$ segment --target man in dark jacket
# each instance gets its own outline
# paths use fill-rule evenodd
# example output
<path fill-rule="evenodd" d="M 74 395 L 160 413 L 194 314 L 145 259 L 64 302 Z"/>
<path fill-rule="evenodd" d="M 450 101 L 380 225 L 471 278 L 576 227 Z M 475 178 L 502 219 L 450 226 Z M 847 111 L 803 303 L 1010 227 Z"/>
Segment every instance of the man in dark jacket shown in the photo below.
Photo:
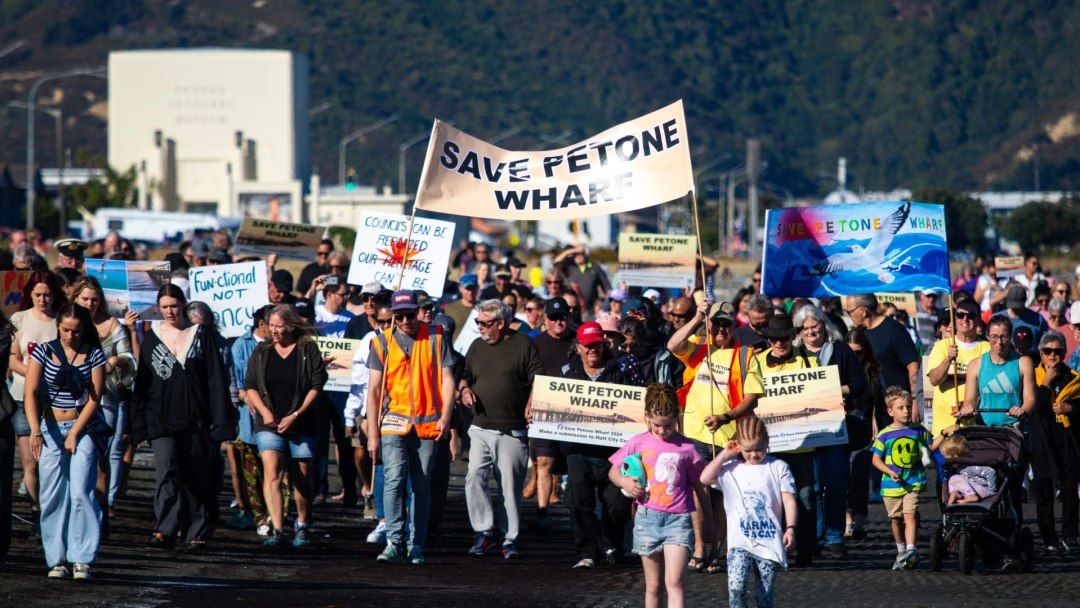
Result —
<path fill-rule="evenodd" d="M 631 501 L 608 479 L 610 464 L 607 459 L 617 450 L 609 447 L 562 442 L 563 450 L 567 457 L 570 511 L 575 543 L 579 559 L 574 568 L 592 569 L 601 554 L 612 564 L 621 558 L 624 532 L 630 517 Z M 596 322 L 586 322 L 578 328 L 576 336 L 576 354 L 563 369 L 562 377 L 569 379 L 620 384 L 628 384 L 618 362 L 608 348 L 601 325 Z M 597 498 L 603 502 L 603 520 L 596 516 Z"/>

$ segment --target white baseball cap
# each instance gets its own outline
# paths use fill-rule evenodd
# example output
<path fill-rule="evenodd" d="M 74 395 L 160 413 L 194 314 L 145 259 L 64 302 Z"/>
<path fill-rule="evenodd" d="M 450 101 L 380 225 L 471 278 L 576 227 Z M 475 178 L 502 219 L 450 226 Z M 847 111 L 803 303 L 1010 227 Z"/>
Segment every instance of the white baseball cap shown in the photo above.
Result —
<path fill-rule="evenodd" d="M 1078 265 L 1075 271 L 1075 274 L 1079 276 L 1080 276 L 1080 265 Z"/>
<path fill-rule="evenodd" d="M 1070 309 L 1069 318 L 1074 326 L 1080 324 L 1080 301 L 1072 302 Z"/>
<path fill-rule="evenodd" d="M 643 292 L 643 297 L 651 299 L 655 303 L 659 303 L 660 298 L 660 294 L 657 290 L 653 289 L 648 289 Z"/>

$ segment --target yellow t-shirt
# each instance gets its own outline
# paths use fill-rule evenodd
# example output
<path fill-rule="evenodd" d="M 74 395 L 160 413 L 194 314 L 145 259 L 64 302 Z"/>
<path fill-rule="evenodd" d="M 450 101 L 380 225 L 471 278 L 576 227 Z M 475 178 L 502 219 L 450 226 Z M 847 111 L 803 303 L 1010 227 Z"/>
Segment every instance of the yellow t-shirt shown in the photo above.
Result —
<path fill-rule="evenodd" d="M 711 360 L 702 359 L 699 365 L 694 369 L 693 382 L 687 394 L 685 407 L 683 411 L 683 434 L 687 437 L 706 444 L 713 444 L 723 447 L 734 437 L 735 423 L 731 422 L 719 428 L 715 435 L 704 425 L 704 419 L 710 415 L 721 415 L 732 410 L 728 393 L 728 384 L 734 349 L 714 349 Z M 711 379 L 707 363 L 712 362 L 712 375 Z M 684 363 L 691 358 L 692 353 L 685 358 Z M 712 401 L 710 406 L 710 392 Z"/>
<path fill-rule="evenodd" d="M 957 340 L 958 353 L 956 363 L 959 383 L 958 390 L 954 395 L 953 366 L 949 368 L 946 377 L 939 385 L 934 387 L 932 405 L 932 431 L 935 436 L 942 430 L 956 423 L 956 418 L 951 411 L 954 403 L 963 403 L 966 391 L 965 378 L 967 365 L 990 350 L 989 341 L 980 341 L 967 343 Z M 945 360 L 951 339 L 937 341 L 929 354 L 926 372 L 928 376 L 931 369 L 936 369 Z"/>
<path fill-rule="evenodd" d="M 807 354 L 806 358 L 796 355 L 792 361 L 773 366 L 767 365 L 767 358 L 773 349 L 769 348 L 753 357 L 748 365 L 748 370 L 744 386 L 744 394 L 753 393 L 764 394 L 762 376 L 774 373 L 799 370 L 808 368 L 819 367 L 819 362 L 817 356 Z M 805 453 L 812 452 L 815 448 L 801 448 L 803 449 L 789 450 L 784 453 Z"/>

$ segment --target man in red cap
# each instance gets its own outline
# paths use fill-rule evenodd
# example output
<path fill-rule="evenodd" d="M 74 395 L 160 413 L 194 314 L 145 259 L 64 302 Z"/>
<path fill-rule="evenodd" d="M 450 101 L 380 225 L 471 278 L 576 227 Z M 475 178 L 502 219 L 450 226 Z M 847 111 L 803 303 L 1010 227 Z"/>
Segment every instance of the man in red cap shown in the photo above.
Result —
<path fill-rule="evenodd" d="M 567 458 L 570 514 L 579 561 L 574 565 L 575 569 L 595 567 L 596 559 L 602 555 L 613 565 L 622 555 L 623 533 L 630 516 L 630 501 L 608 478 L 610 466 L 608 459 L 616 450 L 610 447 L 564 442 L 562 446 Z M 620 384 L 628 384 L 613 353 L 609 350 L 602 326 L 593 320 L 582 324 L 577 330 L 575 348 L 576 354 L 562 370 L 562 376 L 569 379 Z M 602 520 L 596 516 L 596 506 L 598 498 L 604 504 Z"/>

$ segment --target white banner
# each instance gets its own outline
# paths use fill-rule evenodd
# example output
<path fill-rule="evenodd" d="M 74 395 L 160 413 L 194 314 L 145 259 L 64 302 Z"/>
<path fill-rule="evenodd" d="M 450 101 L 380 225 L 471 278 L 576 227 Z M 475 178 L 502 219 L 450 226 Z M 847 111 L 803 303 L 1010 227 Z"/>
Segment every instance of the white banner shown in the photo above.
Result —
<path fill-rule="evenodd" d="M 204 266 L 190 269 L 189 274 L 192 301 L 203 301 L 209 305 L 214 314 L 221 335 L 228 338 L 241 336 L 250 328 L 254 312 L 269 303 L 268 294 L 267 267 L 264 261 L 237 264 Z"/>
<path fill-rule="evenodd" d="M 441 297 L 453 245 L 454 223 L 418 217 L 414 220 L 410 242 L 407 247 L 409 217 L 404 215 L 364 210 L 358 228 L 347 282 L 358 286 L 375 280 L 390 290 L 397 287 L 403 263 L 405 267 L 404 279 L 400 283 L 402 289 L 423 290 L 435 298 Z"/>
<path fill-rule="evenodd" d="M 678 199 L 688 194 L 694 187 L 686 125 L 682 103 L 681 99 L 671 105 L 609 129 L 591 138 L 565 148 L 549 151 L 507 151 L 465 133 L 437 119 L 434 124 L 415 204 L 417 208 L 457 215 L 513 220 L 532 220 L 558 218 L 576 218 L 629 211 Z"/>

